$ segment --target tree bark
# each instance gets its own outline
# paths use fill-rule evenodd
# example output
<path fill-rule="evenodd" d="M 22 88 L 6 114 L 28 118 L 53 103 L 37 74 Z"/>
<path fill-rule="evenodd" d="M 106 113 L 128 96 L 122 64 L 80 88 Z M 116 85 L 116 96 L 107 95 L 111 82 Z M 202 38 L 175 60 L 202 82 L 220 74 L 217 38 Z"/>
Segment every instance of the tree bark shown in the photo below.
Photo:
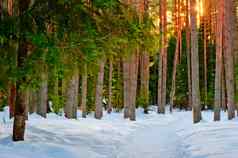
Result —
<path fill-rule="evenodd" d="M 174 98 L 176 90 L 176 83 L 177 67 L 179 59 L 180 43 L 181 34 L 180 30 L 178 30 L 178 34 L 177 38 L 176 49 L 174 56 L 173 68 L 172 79 L 172 83 L 170 95 L 170 111 L 171 113 L 174 105 Z"/>
<path fill-rule="evenodd" d="M 198 41 L 197 28 L 196 23 L 197 25 L 197 19 L 196 21 L 197 15 L 197 11 L 193 8 L 196 8 L 197 5 L 196 0 L 191 0 L 191 17 L 190 15 L 191 23 L 191 69 L 192 87 L 192 96 L 193 114 L 193 122 L 196 123 L 200 122 L 201 118 L 200 98 L 199 77 L 199 64 L 198 47 Z"/>
<path fill-rule="evenodd" d="M 130 104 L 129 111 L 130 117 L 129 117 L 131 121 L 135 121 L 136 119 L 136 105 L 137 89 L 138 73 L 139 57 L 138 50 L 137 48 L 137 52 L 132 55 L 132 60 L 130 64 L 130 93 L 129 98 L 130 96 Z"/>
<path fill-rule="evenodd" d="M 16 81 L 16 104 L 14 116 L 13 133 L 13 141 L 20 141 L 24 140 L 25 126 L 25 107 L 26 107 L 25 103 L 26 96 L 25 98 L 26 92 L 24 88 L 23 88 L 26 82 L 26 76 L 24 76 Z M 17 67 L 20 71 L 25 68 L 24 67 L 25 63 L 25 59 L 27 58 L 27 46 L 26 39 L 23 34 L 22 36 L 21 34 L 19 41 L 19 46 L 17 56 Z M 19 0 L 19 7 L 20 27 L 20 31 L 23 30 L 24 26 L 23 17 L 24 12 L 27 10 L 30 4 L 30 0 Z"/>
<path fill-rule="evenodd" d="M 226 3 L 224 3 L 224 10 L 225 8 L 224 15 L 224 53 L 225 69 L 225 73 L 227 96 L 228 115 L 228 118 L 229 120 L 234 118 L 235 116 L 235 100 L 234 96 L 235 91 L 234 84 L 234 58 L 232 42 L 233 39 L 232 34 L 233 33 L 232 26 L 232 15 L 233 17 L 232 11 L 233 1 L 226 1 Z"/>
<path fill-rule="evenodd" d="M 142 102 L 144 110 L 145 115 L 146 114 L 148 113 L 149 99 L 149 81 L 150 71 L 149 67 L 150 61 L 149 56 L 147 52 L 143 52 L 141 55 L 140 66 L 140 97 L 141 97 L 143 101 Z"/>
<path fill-rule="evenodd" d="M 123 58 L 123 95 L 124 111 L 124 117 L 125 119 L 129 118 L 130 114 L 129 113 L 130 100 L 129 102 L 130 99 L 130 95 L 129 97 L 130 93 L 129 87 L 130 79 L 130 72 L 129 74 L 130 68 L 130 60 L 129 58 L 125 58 L 124 60 Z"/>
<path fill-rule="evenodd" d="M 99 70 L 97 78 L 96 90 L 95 105 L 95 118 L 97 119 L 101 119 L 103 116 L 103 107 L 102 103 L 103 91 L 104 73 L 104 67 L 105 63 L 104 59 L 102 59 L 99 64 Z"/>
<path fill-rule="evenodd" d="M 10 115 L 9 115 L 11 119 L 14 115 L 15 108 L 16 96 L 16 83 L 12 82 L 10 84 L 10 88 L 8 98 L 8 103 L 10 111 Z M 7 12 L 9 16 L 13 16 L 13 0 L 8 0 L 7 3 Z"/>
<path fill-rule="evenodd" d="M 41 82 L 40 87 L 38 91 L 37 104 L 37 114 L 38 114 L 43 117 L 46 118 L 47 110 L 48 93 L 48 76 L 46 71 L 44 70 L 43 71 L 41 75 Z M 44 69 L 44 66 L 42 68 Z"/>
<path fill-rule="evenodd" d="M 65 115 L 66 118 L 73 119 L 77 119 L 78 100 L 78 95 L 79 81 L 79 77 L 78 70 L 76 70 L 72 75 L 69 81 L 68 82 L 66 90 L 66 100 L 64 109 Z"/>
<path fill-rule="evenodd" d="M 186 45 L 187 61 L 187 66 L 188 82 L 188 107 L 191 111 L 192 107 L 191 108 L 192 104 L 192 88 L 191 81 L 192 83 L 191 78 L 191 46 L 190 48 L 191 42 L 190 26 L 189 19 L 189 14 L 190 16 L 189 7 L 189 0 L 186 0 Z"/>
<path fill-rule="evenodd" d="M 208 67 L 207 60 L 207 44 L 208 46 L 207 41 L 207 19 L 205 15 L 204 17 L 204 40 L 203 38 L 204 42 L 203 44 L 204 46 L 204 101 L 205 107 L 207 106 L 207 102 L 208 96 L 207 97 L 208 93 L 207 95 L 208 91 L 208 78 L 207 73 L 208 71 L 207 68 L 208 70 L 207 65 Z"/>
<path fill-rule="evenodd" d="M 84 118 L 86 118 L 87 112 L 86 106 L 87 102 L 87 74 L 88 76 L 87 69 L 87 65 L 85 62 L 84 67 L 84 71 L 82 77 L 82 95 L 81 100 L 82 116 Z"/>
<path fill-rule="evenodd" d="M 35 113 L 37 110 L 37 92 L 33 91 L 30 92 L 29 110 L 30 114 Z"/>
<path fill-rule="evenodd" d="M 161 33 L 161 47 L 160 57 L 159 68 L 159 72 L 158 91 L 158 113 L 165 113 L 166 95 L 166 89 L 167 71 L 167 40 L 166 36 L 167 30 L 167 18 L 166 11 L 167 5 L 166 0 L 160 0 L 160 9 Z"/>
<path fill-rule="evenodd" d="M 223 0 L 219 0 L 217 4 L 217 25 L 216 30 L 217 28 L 216 35 L 216 64 L 215 83 L 215 96 L 214 101 L 215 99 L 214 106 L 214 121 L 219 121 L 220 119 L 220 109 L 222 105 L 222 101 L 223 97 L 222 96 L 222 75 L 223 75 L 222 71 L 223 59 L 222 61 L 223 43 L 223 12 L 224 2 Z"/>
<path fill-rule="evenodd" d="M 108 88 L 109 86 L 108 92 L 109 90 L 108 103 L 107 112 L 110 113 L 112 112 L 112 85 L 113 71 L 113 66 L 112 59 L 109 59 L 109 83 Z"/>
<path fill-rule="evenodd" d="M 15 106 L 16 98 L 16 84 L 14 83 L 10 83 L 10 87 L 8 99 L 8 103 L 10 112 L 10 118 L 14 117 Z"/>

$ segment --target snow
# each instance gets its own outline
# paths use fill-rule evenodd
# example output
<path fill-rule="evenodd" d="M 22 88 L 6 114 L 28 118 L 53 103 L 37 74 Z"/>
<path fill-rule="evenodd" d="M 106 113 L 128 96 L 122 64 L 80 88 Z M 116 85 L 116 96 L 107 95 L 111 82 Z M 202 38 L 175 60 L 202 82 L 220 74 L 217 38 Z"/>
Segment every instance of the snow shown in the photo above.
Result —
<path fill-rule="evenodd" d="M 13 121 L 8 119 L 8 109 L 0 113 L 0 158 L 90 158 L 178 158 L 237 158 L 238 152 L 238 120 L 227 121 L 225 113 L 222 113 L 222 121 L 218 122 L 213 122 L 213 113 L 210 111 L 203 112 L 203 122 L 196 124 L 192 124 L 192 116 L 191 112 L 179 111 L 175 111 L 173 114 L 159 115 L 155 112 L 155 107 L 151 107 L 152 111 L 147 115 L 144 114 L 142 109 L 137 110 L 137 121 L 133 122 L 123 119 L 123 113 L 113 113 L 109 115 L 105 113 L 102 120 L 95 120 L 92 113 L 87 119 L 80 118 L 76 120 L 70 120 L 52 113 L 47 115 L 47 119 L 42 118 L 36 114 L 30 115 L 27 124 L 25 142 L 11 142 L 12 124 Z"/>

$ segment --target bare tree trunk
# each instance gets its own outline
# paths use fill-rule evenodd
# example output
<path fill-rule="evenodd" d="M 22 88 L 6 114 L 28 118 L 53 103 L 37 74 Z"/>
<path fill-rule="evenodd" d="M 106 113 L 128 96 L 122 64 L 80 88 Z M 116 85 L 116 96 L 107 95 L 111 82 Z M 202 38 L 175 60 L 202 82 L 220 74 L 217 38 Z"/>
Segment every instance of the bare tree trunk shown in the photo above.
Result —
<path fill-rule="evenodd" d="M 129 117 L 131 121 L 135 121 L 136 119 L 136 105 L 137 89 L 138 73 L 138 66 L 139 62 L 138 49 L 136 53 L 132 55 L 132 59 L 130 65 L 130 94 L 129 98 L 130 96 L 130 104 L 129 111 L 130 117 Z"/>
<path fill-rule="evenodd" d="M 204 20 L 204 40 L 203 38 L 204 42 L 204 97 L 205 95 L 204 102 L 205 106 L 207 106 L 207 102 L 208 96 L 207 97 L 208 93 L 207 95 L 208 89 L 207 91 L 208 85 L 207 79 L 208 81 L 207 72 L 207 65 L 208 67 L 207 62 L 207 29 L 206 31 L 207 27 L 207 20 L 205 15 Z"/>
<path fill-rule="evenodd" d="M 29 110 L 30 114 L 35 113 L 37 110 L 37 92 L 33 91 L 30 91 L 30 97 L 29 106 Z"/>
<path fill-rule="evenodd" d="M 100 62 L 98 75 L 97 78 L 96 90 L 95 105 L 95 118 L 97 119 L 101 119 L 103 116 L 103 108 L 102 101 L 103 89 L 104 73 L 104 68 L 105 62 L 103 58 Z"/>
<path fill-rule="evenodd" d="M 223 42 L 223 10 L 224 2 L 223 0 L 219 0 L 217 4 L 217 25 L 216 30 L 217 28 L 216 35 L 216 65 L 215 84 L 215 96 L 214 101 L 215 99 L 214 106 L 214 121 L 219 121 L 220 119 L 220 109 L 222 105 L 222 74 L 223 76 L 222 70 L 223 60 L 222 62 Z"/>
<path fill-rule="evenodd" d="M 8 103 L 10 112 L 10 115 L 9 115 L 11 119 L 14 115 L 15 108 L 16 96 L 16 84 L 14 83 L 10 83 L 10 87 L 8 99 Z"/>
<path fill-rule="evenodd" d="M 238 62 L 238 44 L 237 46 L 238 40 L 238 2 L 237 0 L 233 0 L 232 11 L 232 31 L 233 29 L 232 33 L 233 37 L 232 35 L 233 41 L 232 39 L 233 44 L 232 47 L 233 45 L 233 50 L 232 50 L 234 57 L 234 72 L 235 72 L 234 76 L 235 82 L 234 80 L 235 88 L 235 96 L 237 96 L 238 92 L 238 75 L 236 74 L 237 70 Z M 236 112 L 238 117 L 238 101 L 236 98 L 235 100 L 235 109 L 237 110 Z"/>
<path fill-rule="evenodd" d="M 227 101 L 226 97 L 227 99 L 226 95 L 227 97 L 226 93 L 226 89 L 225 76 L 224 64 L 224 60 L 223 60 L 222 67 L 222 74 L 221 79 L 222 77 L 222 84 L 221 82 L 222 89 L 221 89 L 222 91 L 221 98 L 222 96 L 221 100 L 223 112 L 224 110 L 226 113 L 227 107 Z M 225 58 L 221 58 L 223 59 Z"/>
<path fill-rule="evenodd" d="M 77 119 L 78 100 L 78 95 L 79 81 L 79 77 L 78 70 L 74 71 L 76 72 L 73 72 L 72 76 L 68 82 L 68 84 L 66 90 L 66 100 L 64 109 L 65 115 L 67 118 L 72 119 Z"/>
<path fill-rule="evenodd" d="M 25 76 L 20 79 L 17 80 L 16 85 L 16 104 L 14 115 L 13 134 L 13 141 L 20 141 L 24 140 L 25 126 L 25 107 L 26 107 L 25 103 L 26 96 L 25 98 L 26 93 L 23 87 L 21 87 L 25 84 L 26 80 L 26 76 Z M 21 34 L 19 42 L 19 46 L 17 56 L 17 68 L 19 69 L 23 69 L 25 64 L 25 60 L 27 57 L 27 47 L 26 38 L 22 35 Z M 20 31 L 23 30 L 24 25 L 23 14 L 28 8 L 30 3 L 30 0 L 19 0 L 19 5 L 18 3 L 19 9 L 20 27 Z"/>
<path fill-rule="evenodd" d="M 26 89 L 26 93 L 25 98 L 26 96 L 25 101 L 26 102 L 25 105 L 26 105 L 25 112 L 25 120 L 28 120 L 29 109 L 30 101 L 30 89 L 28 88 Z"/>
<path fill-rule="evenodd" d="M 113 71 L 113 66 L 112 59 L 109 59 L 109 86 L 108 84 L 109 90 L 108 103 L 107 112 L 110 113 L 112 112 L 112 85 Z"/>
<path fill-rule="evenodd" d="M 234 118 L 235 116 L 235 100 L 234 95 L 235 91 L 234 84 L 234 55 L 232 51 L 233 50 L 232 41 L 232 31 L 233 33 L 232 26 L 232 15 L 233 17 L 232 11 L 233 1 L 226 1 L 226 3 L 224 3 L 224 10 L 225 8 L 224 15 L 224 54 L 225 68 L 225 72 L 226 78 L 225 76 L 226 81 L 227 97 L 228 114 L 228 118 L 229 120 Z"/>
<path fill-rule="evenodd" d="M 125 119 L 129 118 L 130 114 L 129 114 L 130 98 L 130 91 L 129 87 L 130 79 L 130 71 L 129 73 L 130 69 L 130 60 L 129 58 L 125 58 L 124 60 L 123 58 L 123 96 L 124 112 L 124 117 Z"/>
<path fill-rule="evenodd" d="M 199 79 L 199 64 L 198 47 L 198 43 L 197 26 L 196 27 L 197 22 L 196 18 L 197 16 L 197 12 L 195 9 L 191 9 L 191 17 L 190 15 L 191 23 L 191 69 L 192 87 L 192 96 L 193 114 L 193 122 L 196 123 L 200 122 L 201 118 L 201 113 L 200 100 L 200 96 Z M 196 0 L 191 0 L 191 8 L 196 8 L 197 5 Z"/>
<path fill-rule="evenodd" d="M 189 104 L 188 108 L 191 109 L 192 109 L 192 88 L 191 81 L 192 83 L 191 78 L 191 49 L 190 45 L 191 41 L 190 29 L 189 16 L 190 16 L 189 9 L 189 0 L 186 0 L 186 45 L 187 59 L 187 63 L 188 71 L 187 69 L 188 77 L 188 104 Z"/>
<path fill-rule="evenodd" d="M 147 114 L 148 112 L 149 100 L 149 77 L 150 73 L 149 68 L 149 63 L 150 61 L 148 53 L 144 52 L 141 54 L 140 67 L 140 82 L 141 80 L 140 89 L 140 96 L 143 100 L 143 104 L 144 112 L 145 113 Z"/>
<path fill-rule="evenodd" d="M 161 31 L 161 40 L 162 46 L 160 54 L 159 70 L 159 74 L 158 91 L 158 113 L 165 113 L 166 95 L 166 89 L 167 71 L 167 37 L 166 39 L 167 28 L 166 30 L 167 24 L 166 11 L 167 5 L 166 0 L 160 0 L 160 11 Z"/>
<path fill-rule="evenodd" d="M 177 67 L 179 59 L 180 43 L 181 34 L 180 30 L 178 30 L 178 34 L 177 38 L 176 49 L 174 56 L 175 56 L 174 58 L 173 67 L 172 82 L 171 90 L 170 95 L 170 111 L 171 113 L 174 105 L 174 98 L 176 90 L 176 83 Z"/>
<path fill-rule="evenodd" d="M 12 82 L 10 83 L 10 87 L 8 99 L 8 103 L 10 111 L 10 115 L 9 115 L 11 119 L 14 115 L 15 108 L 16 96 L 16 83 Z M 9 16 L 13 16 L 13 0 L 8 0 L 7 3 L 7 12 Z"/>
<path fill-rule="evenodd" d="M 87 75 L 88 77 L 87 69 L 87 65 L 85 62 L 84 67 L 84 71 L 82 77 L 82 96 L 81 100 L 82 116 L 84 118 L 86 118 L 87 112 L 86 106 L 87 102 Z"/>
<path fill-rule="evenodd" d="M 40 86 L 40 89 L 38 91 L 38 96 L 37 100 L 38 98 L 37 105 L 37 114 L 38 114 L 43 117 L 46 118 L 47 110 L 48 93 L 48 77 L 47 72 L 42 72 L 41 77 L 42 82 Z M 43 67 L 42 67 L 43 69 L 45 68 Z"/>

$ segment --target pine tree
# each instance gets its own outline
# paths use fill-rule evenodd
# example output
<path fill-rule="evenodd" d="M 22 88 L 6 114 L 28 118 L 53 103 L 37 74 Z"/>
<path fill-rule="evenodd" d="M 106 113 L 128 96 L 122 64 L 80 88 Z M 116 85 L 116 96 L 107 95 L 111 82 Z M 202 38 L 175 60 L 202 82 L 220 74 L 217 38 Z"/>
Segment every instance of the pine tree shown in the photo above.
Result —
<path fill-rule="evenodd" d="M 199 79 L 199 67 L 198 48 L 198 44 L 197 25 L 197 19 L 196 21 L 197 16 L 197 12 L 195 9 L 197 4 L 196 0 L 190 0 L 191 8 L 191 12 L 190 16 L 191 22 L 191 70 L 192 88 L 192 98 L 193 116 L 193 122 L 196 123 L 200 122 L 201 118 L 201 113 L 200 100 L 200 96 Z"/>

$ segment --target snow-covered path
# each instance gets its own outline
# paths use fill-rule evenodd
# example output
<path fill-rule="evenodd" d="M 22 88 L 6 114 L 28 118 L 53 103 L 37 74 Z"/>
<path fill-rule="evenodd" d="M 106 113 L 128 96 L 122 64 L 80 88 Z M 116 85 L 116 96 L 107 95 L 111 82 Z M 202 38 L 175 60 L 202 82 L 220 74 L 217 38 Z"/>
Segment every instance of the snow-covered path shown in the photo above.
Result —
<path fill-rule="evenodd" d="M 173 114 L 159 115 L 153 111 L 148 115 L 144 115 L 141 110 L 137 110 L 137 121 L 133 122 L 123 119 L 122 113 L 113 113 L 110 115 L 105 115 L 102 120 L 97 120 L 90 116 L 86 119 L 79 118 L 78 120 L 69 120 L 54 114 L 49 114 L 46 120 L 34 114 L 30 116 L 27 123 L 26 138 L 24 142 L 13 143 L 11 140 L 12 126 L 12 120 L 8 120 L 7 112 L 0 112 L 0 158 L 90 158 L 237 158 L 238 152 L 238 120 L 227 121 L 224 112 L 222 115 L 222 122 L 212 122 L 212 112 L 203 112 L 203 120 L 200 124 L 193 125 L 191 119 L 191 112 L 174 112 Z"/>
<path fill-rule="evenodd" d="M 176 131 L 169 127 L 175 123 L 173 122 L 174 123 L 170 123 L 170 126 L 166 125 L 159 125 L 149 126 L 145 128 L 139 129 L 127 138 L 127 140 L 121 149 L 119 150 L 124 152 L 119 153 L 117 158 L 160 158 L 158 157 L 165 158 L 185 158 L 185 157 L 182 145 L 181 147 L 181 142 L 179 137 L 176 133 Z"/>

